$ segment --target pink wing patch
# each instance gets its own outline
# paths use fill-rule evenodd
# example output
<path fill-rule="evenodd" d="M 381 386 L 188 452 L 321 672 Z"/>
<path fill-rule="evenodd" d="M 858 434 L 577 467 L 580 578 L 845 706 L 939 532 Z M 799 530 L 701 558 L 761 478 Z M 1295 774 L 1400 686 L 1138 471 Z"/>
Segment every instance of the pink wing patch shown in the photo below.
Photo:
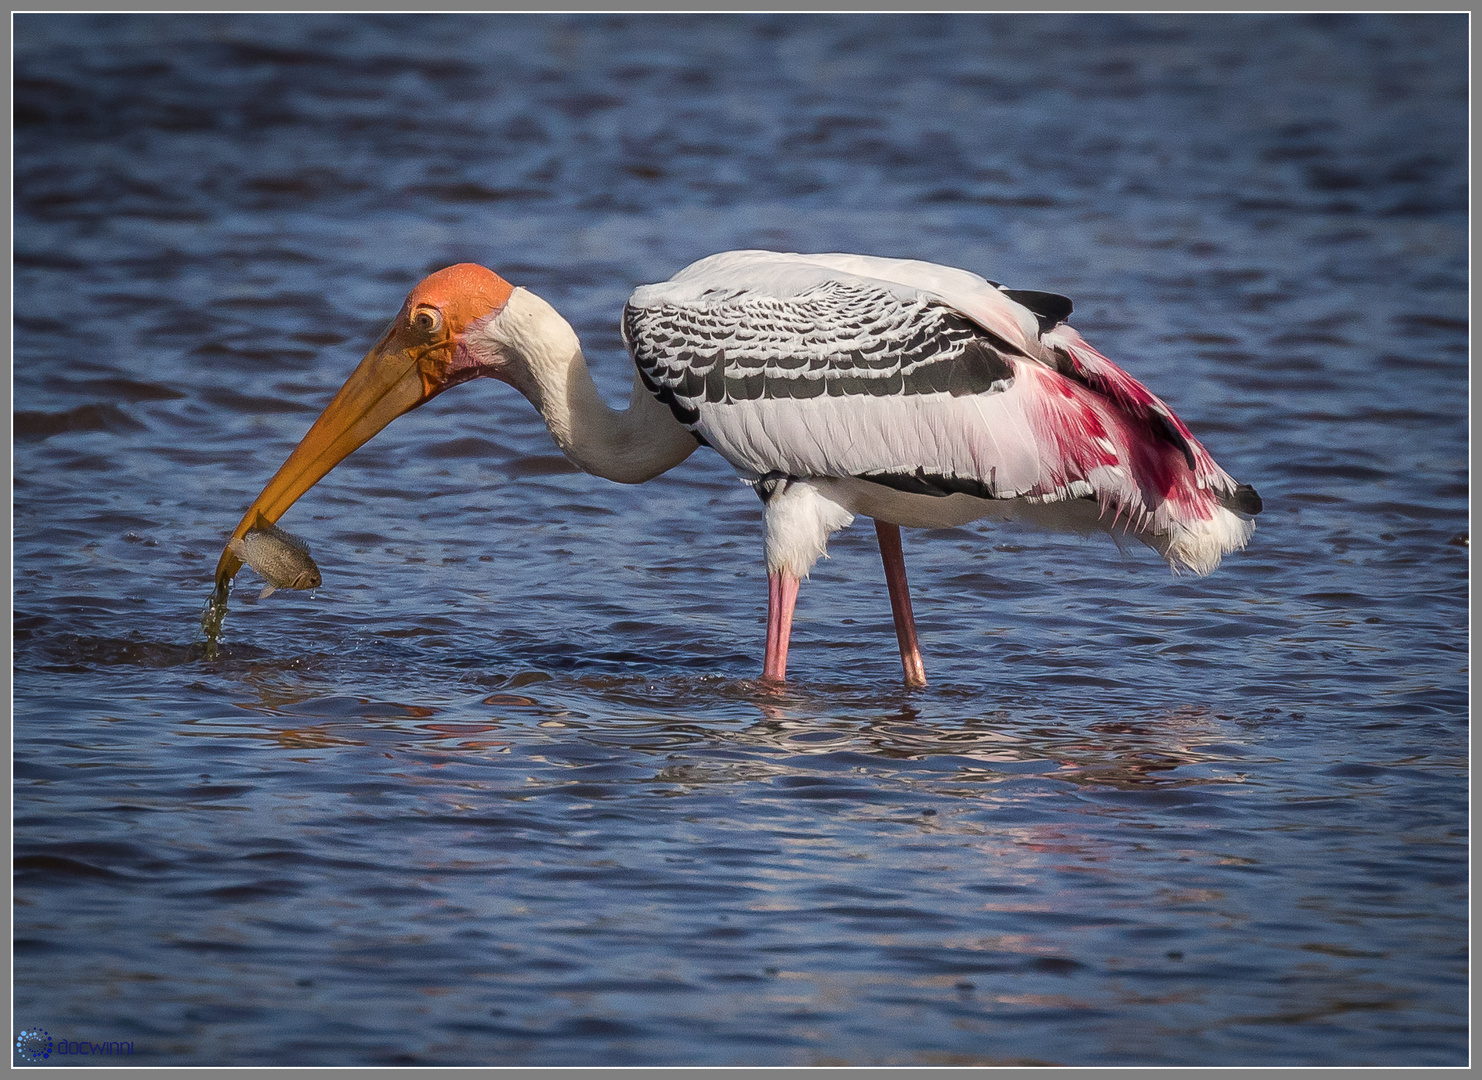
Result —
<path fill-rule="evenodd" d="M 1045 340 L 1072 356 L 1072 371 L 1063 375 L 1040 368 L 1031 420 L 1038 440 L 1050 452 L 1042 457 L 1049 471 L 1045 489 L 1033 493 L 1046 495 L 1069 480 L 1089 481 L 1104 509 L 1112 510 L 1115 519 L 1125 514 L 1134 528 L 1147 528 L 1156 512 L 1180 520 L 1209 520 L 1220 505 L 1216 490 L 1230 490 L 1235 486 L 1167 405 L 1084 341 L 1070 327 L 1060 326 Z"/>
<path fill-rule="evenodd" d="M 1143 423 L 1148 428 L 1148 435 L 1163 441 L 1179 450 L 1199 487 L 1234 487 L 1233 481 L 1218 466 L 1188 428 L 1163 401 L 1084 340 L 1078 332 L 1068 325 L 1062 324 L 1043 336 L 1042 341 L 1069 358 L 1068 376 L 1116 403 L 1124 414 Z"/>

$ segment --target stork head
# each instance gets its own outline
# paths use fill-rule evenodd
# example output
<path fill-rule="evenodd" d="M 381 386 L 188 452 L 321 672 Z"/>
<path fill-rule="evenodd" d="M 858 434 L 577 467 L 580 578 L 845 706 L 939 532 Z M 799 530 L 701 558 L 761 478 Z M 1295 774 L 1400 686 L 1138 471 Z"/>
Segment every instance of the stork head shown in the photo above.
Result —
<path fill-rule="evenodd" d="M 270 526 L 302 495 L 337 464 L 399 416 L 423 404 L 450 387 L 482 375 L 515 381 L 507 350 L 502 349 L 494 325 L 515 291 L 510 284 L 485 267 L 466 263 L 445 268 L 425 278 L 410 293 L 393 322 L 346 381 L 285 462 L 249 507 L 232 535 L 242 537 L 250 528 Z M 228 548 L 218 562 L 216 580 L 217 596 L 224 596 L 227 584 L 242 564 Z"/>

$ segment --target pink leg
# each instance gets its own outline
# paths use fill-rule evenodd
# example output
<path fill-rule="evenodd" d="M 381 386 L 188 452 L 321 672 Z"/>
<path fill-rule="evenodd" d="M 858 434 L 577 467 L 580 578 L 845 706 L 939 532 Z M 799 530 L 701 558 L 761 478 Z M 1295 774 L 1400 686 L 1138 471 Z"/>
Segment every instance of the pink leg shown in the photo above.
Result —
<path fill-rule="evenodd" d="M 914 621 L 905 570 L 899 526 L 875 519 L 875 527 L 881 552 L 903 666 L 905 686 L 922 687 L 927 684 Z"/>
<path fill-rule="evenodd" d="M 784 683 L 792 620 L 800 582 L 798 578 L 780 572 L 769 575 L 769 597 L 768 624 L 763 681 Z"/>

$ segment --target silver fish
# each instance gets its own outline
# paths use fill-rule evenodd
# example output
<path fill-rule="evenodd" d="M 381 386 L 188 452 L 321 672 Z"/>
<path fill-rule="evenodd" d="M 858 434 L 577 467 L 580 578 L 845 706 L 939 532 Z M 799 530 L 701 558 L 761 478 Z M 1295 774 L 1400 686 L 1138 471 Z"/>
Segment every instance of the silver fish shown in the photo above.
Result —
<path fill-rule="evenodd" d="M 232 538 L 227 546 L 230 551 L 264 578 L 269 583 L 260 594 L 260 599 L 271 595 L 277 588 L 296 589 L 310 589 L 319 587 L 322 582 L 320 571 L 311 557 L 308 546 L 303 539 L 274 526 L 248 529 L 242 538 Z"/>

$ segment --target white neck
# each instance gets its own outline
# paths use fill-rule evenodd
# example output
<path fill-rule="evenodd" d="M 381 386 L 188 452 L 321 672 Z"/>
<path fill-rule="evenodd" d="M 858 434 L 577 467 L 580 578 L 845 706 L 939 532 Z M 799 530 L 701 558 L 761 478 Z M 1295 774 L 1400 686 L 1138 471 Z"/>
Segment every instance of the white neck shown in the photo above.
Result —
<path fill-rule="evenodd" d="M 636 372 L 629 407 L 624 412 L 611 409 L 603 400 L 591 376 L 574 330 L 548 303 L 523 288 L 516 288 L 502 311 L 484 327 L 471 332 L 471 344 L 505 354 L 504 375 L 538 409 L 559 449 L 585 472 L 620 483 L 640 483 L 661 474 L 687 458 L 700 444 L 643 385 Z"/>

